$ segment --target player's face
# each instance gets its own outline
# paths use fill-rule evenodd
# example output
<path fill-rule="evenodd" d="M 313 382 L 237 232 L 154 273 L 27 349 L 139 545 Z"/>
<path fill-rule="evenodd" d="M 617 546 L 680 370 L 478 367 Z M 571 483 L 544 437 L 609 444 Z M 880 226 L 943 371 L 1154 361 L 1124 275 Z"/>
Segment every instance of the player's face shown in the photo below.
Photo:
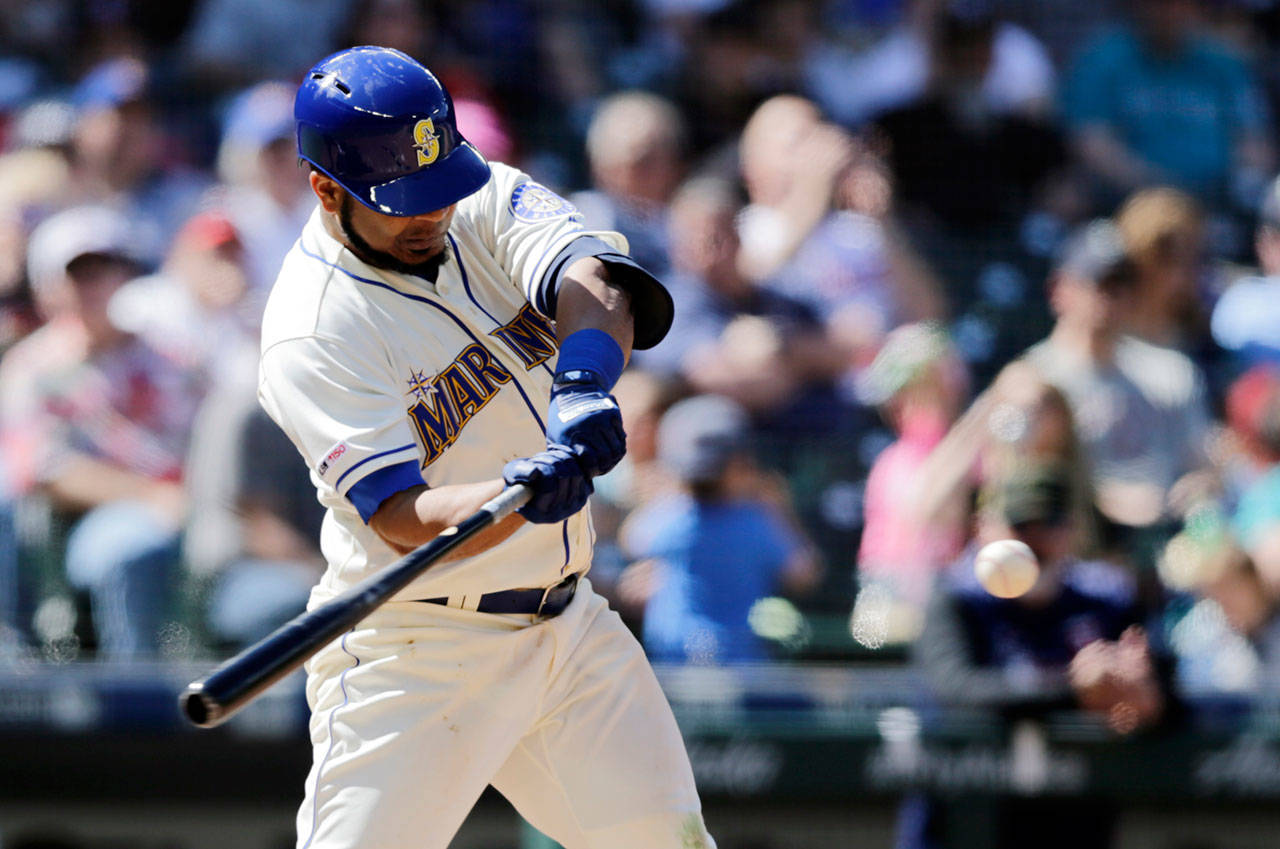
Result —
<path fill-rule="evenodd" d="M 383 215 L 372 210 L 357 201 L 332 179 L 314 171 L 310 177 L 312 188 L 329 217 L 325 225 L 334 236 L 340 238 L 360 259 L 373 266 L 408 273 L 433 277 L 435 269 L 447 258 L 447 233 L 457 204 L 421 215 L 403 217 Z"/>
<path fill-rule="evenodd" d="M 416 267 L 437 266 L 445 257 L 446 237 L 457 204 L 418 216 L 399 217 L 380 214 L 355 201 L 349 194 L 343 193 L 339 216 L 344 231 L 362 258 L 374 265 L 400 270 L 411 270 Z"/>

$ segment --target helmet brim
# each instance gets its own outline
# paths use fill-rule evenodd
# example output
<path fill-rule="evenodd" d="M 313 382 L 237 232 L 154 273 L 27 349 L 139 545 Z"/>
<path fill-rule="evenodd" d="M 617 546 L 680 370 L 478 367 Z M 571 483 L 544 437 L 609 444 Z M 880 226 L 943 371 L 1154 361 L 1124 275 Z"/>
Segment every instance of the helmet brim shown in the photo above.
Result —
<path fill-rule="evenodd" d="M 491 173 L 487 160 L 470 144 L 463 142 L 443 159 L 429 167 L 385 183 L 364 185 L 348 183 L 344 187 L 363 204 L 378 213 L 400 217 L 421 215 L 445 208 L 476 192 L 489 181 Z"/>

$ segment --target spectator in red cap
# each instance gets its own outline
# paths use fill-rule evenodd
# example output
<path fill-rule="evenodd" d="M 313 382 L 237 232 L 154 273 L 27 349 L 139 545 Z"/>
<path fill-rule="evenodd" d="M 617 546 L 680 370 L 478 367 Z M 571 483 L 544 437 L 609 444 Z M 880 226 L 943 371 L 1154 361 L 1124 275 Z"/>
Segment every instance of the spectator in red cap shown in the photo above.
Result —
<path fill-rule="evenodd" d="M 229 218 L 220 211 L 205 211 L 189 219 L 178 234 L 159 273 L 132 281 L 113 297 L 110 309 L 114 321 L 120 326 L 144 337 L 153 345 L 200 376 L 209 384 L 222 380 L 227 369 L 248 368 L 239 351 L 256 347 L 256 333 L 260 316 L 260 305 L 250 298 L 245 247 Z"/>
<path fill-rule="evenodd" d="M 1231 385 L 1225 401 L 1226 422 L 1239 441 L 1243 453 L 1255 468 L 1264 471 L 1280 463 L 1280 365 L 1258 365 L 1246 372 Z"/>
<path fill-rule="evenodd" d="M 1280 592 L 1280 368 L 1260 364 L 1232 384 L 1226 400 L 1226 413 L 1231 435 L 1240 450 L 1235 454 L 1239 461 L 1223 477 L 1239 491 L 1232 518 L 1232 532 L 1240 545 L 1266 575 L 1274 575 L 1275 588 Z"/>

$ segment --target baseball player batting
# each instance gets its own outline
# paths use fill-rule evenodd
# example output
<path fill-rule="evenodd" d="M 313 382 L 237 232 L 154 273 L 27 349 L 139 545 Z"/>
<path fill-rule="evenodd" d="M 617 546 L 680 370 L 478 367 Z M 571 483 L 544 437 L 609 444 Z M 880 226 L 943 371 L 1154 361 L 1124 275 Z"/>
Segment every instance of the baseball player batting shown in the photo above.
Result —
<path fill-rule="evenodd" d="M 594 476 L 610 470 L 625 453 L 625 436 L 611 391 L 632 349 L 654 346 L 671 326 L 672 301 L 660 284 L 629 258 L 619 233 L 586 231 L 574 206 L 512 167 L 487 161 L 458 133 L 450 95 L 426 68 L 395 50 L 361 46 L 328 57 L 306 74 L 295 99 L 298 146 L 319 203 L 273 285 L 263 322 L 259 400 L 304 456 L 326 513 L 320 540 L 329 568 L 312 594 L 311 607 L 322 604 L 470 515 L 511 484 L 533 490 L 528 504 L 467 541 L 306 664 L 314 759 L 296 824 L 302 849 L 432 849 L 446 846 L 487 784 L 496 787 L 530 823 L 569 848 L 645 849 L 715 847 L 704 827 L 690 767 L 669 707 L 638 644 L 586 579 L 594 535 L 586 505 Z"/>

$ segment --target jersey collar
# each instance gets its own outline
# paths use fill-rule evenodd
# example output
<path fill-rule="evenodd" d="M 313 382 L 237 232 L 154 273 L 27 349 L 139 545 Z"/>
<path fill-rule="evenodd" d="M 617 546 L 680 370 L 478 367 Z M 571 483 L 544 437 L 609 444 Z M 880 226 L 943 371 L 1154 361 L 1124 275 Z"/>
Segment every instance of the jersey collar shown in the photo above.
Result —
<path fill-rule="evenodd" d="M 446 285 L 450 267 L 457 263 L 457 257 L 453 256 L 438 269 L 435 280 L 369 265 L 359 258 L 343 244 L 332 236 L 324 227 L 321 207 L 317 204 L 304 228 L 302 239 L 308 250 L 318 254 L 327 261 L 358 276 L 379 280 L 405 293 L 419 295 L 424 294 L 441 295 Z M 446 244 L 446 250 L 452 251 L 452 244 Z"/>

